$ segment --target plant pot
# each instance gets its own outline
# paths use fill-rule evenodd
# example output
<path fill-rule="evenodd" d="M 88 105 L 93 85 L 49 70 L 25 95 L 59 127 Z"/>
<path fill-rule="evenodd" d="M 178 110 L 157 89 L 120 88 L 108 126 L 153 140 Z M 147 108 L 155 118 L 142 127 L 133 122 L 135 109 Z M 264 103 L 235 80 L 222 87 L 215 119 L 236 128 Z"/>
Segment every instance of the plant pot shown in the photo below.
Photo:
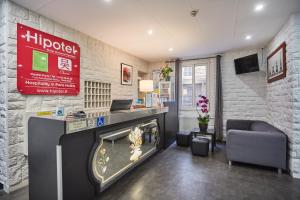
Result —
<path fill-rule="evenodd" d="M 166 82 L 167 81 L 170 81 L 170 76 L 168 76 L 164 78 Z"/>
<path fill-rule="evenodd" d="M 203 124 L 199 123 L 199 126 L 200 132 L 207 132 L 208 126 L 208 124 Z"/>

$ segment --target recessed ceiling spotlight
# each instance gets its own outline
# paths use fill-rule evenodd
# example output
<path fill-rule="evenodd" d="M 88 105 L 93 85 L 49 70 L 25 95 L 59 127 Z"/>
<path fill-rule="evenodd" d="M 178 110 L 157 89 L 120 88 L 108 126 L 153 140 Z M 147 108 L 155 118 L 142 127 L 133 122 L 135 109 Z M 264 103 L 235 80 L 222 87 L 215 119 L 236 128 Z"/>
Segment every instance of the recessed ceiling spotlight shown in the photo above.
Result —
<path fill-rule="evenodd" d="M 174 50 L 171 46 L 168 50 L 170 51 L 168 52 L 172 52 Z"/>
<path fill-rule="evenodd" d="M 152 35 L 153 34 L 153 30 L 151 29 L 147 31 L 148 35 Z"/>
<path fill-rule="evenodd" d="M 103 1 L 108 3 L 112 1 L 113 0 L 103 0 Z"/>
<path fill-rule="evenodd" d="M 251 40 L 252 38 L 252 36 L 250 35 L 246 35 L 245 38 L 247 40 Z"/>
<path fill-rule="evenodd" d="M 254 11 L 258 12 L 263 10 L 264 8 L 264 4 L 257 4 L 254 9 Z"/>

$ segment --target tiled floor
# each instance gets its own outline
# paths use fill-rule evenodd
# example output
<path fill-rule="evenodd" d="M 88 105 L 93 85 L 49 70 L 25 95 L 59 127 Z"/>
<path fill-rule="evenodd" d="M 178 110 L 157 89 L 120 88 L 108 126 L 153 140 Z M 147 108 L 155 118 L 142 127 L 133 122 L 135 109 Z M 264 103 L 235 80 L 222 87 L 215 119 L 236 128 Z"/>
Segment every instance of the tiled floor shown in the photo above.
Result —
<path fill-rule="evenodd" d="M 227 200 L 243 199 L 256 200 L 300 200 L 300 180 L 293 179 L 286 174 L 278 175 L 275 170 L 234 163 L 233 167 L 229 167 L 226 160 L 224 146 L 218 144 L 218 149 L 214 154 L 209 157 L 197 157 L 191 155 L 189 148 L 184 148 L 173 145 L 168 149 L 160 153 L 113 185 L 98 198 L 102 200 L 111 199 L 115 200 L 119 199 L 126 200 L 148 200 L 152 199 L 159 200 L 214 200 L 218 199 Z M 28 200 L 28 189 L 26 188 L 9 195 L 0 195 L 0 200 Z"/>

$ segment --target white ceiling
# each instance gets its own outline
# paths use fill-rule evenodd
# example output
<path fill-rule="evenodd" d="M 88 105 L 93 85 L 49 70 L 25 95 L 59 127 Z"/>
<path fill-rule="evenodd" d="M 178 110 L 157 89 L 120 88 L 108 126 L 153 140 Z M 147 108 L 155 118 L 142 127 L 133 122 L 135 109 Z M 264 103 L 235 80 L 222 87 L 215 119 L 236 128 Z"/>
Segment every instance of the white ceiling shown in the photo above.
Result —
<path fill-rule="evenodd" d="M 219 53 L 233 49 L 241 48 L 260 47 L 270 41 L 288 19 L 291 14 L 296 12 L 300 12 L 300 0 L 111 0 L 110 4 L 102 0 L 13 0 L 14 2 L 68 26 L 76 29 L 109 44 L 146 60 L 151 61 L 159 61 L 176 57 L 185 57 L 202 56 Z M 257 3 L 262 3 L 266 6 L 263 11 L 258 13 L 254 12 L 254 8 Z M 199 15 L 194 18 L 190 16 L 191 9 L 199 9 Z M 253 39 L 249 41 L 244 40 L 246 34 L 252 35 Z M 149 36 L 146 31 L 153 28 L 153 35 Z M 175 50 L 172 52 L 167 51 L 171 46 Z"/>

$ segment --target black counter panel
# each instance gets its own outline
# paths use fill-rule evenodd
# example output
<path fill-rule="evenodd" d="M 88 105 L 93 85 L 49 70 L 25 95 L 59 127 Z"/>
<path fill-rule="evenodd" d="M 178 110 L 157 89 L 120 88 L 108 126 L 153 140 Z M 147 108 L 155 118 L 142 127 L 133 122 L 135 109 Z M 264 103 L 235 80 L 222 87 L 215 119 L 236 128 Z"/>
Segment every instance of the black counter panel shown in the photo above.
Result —
<path fill-rule="evenodd" d="M 60 120 L 32 117 L 29 121 L 28 141 L 29 151 L 29 192 L 30 200 L 91 200 L 102 191 L 146 159 L 164 147 L 165 135 L 165 111 L 154 113 L 152 111 L 145 114 L 139 112 L 139 117 L 130 117 L 121 121 L 118 119 L 118 123 L 109 123 L 104 126 L 98 127 L 90 127 L 87 125 L 85 130 L 83 121 L 72 127 L 78 127 L 78 131 L 67 132 L 69 122 Z M 104 161 L 104 165 L 93 168 L 93 163 L 100 163 Z M 104 179 L 95 176 L 96 171 L 101 172 L 100 174 Z"/>

